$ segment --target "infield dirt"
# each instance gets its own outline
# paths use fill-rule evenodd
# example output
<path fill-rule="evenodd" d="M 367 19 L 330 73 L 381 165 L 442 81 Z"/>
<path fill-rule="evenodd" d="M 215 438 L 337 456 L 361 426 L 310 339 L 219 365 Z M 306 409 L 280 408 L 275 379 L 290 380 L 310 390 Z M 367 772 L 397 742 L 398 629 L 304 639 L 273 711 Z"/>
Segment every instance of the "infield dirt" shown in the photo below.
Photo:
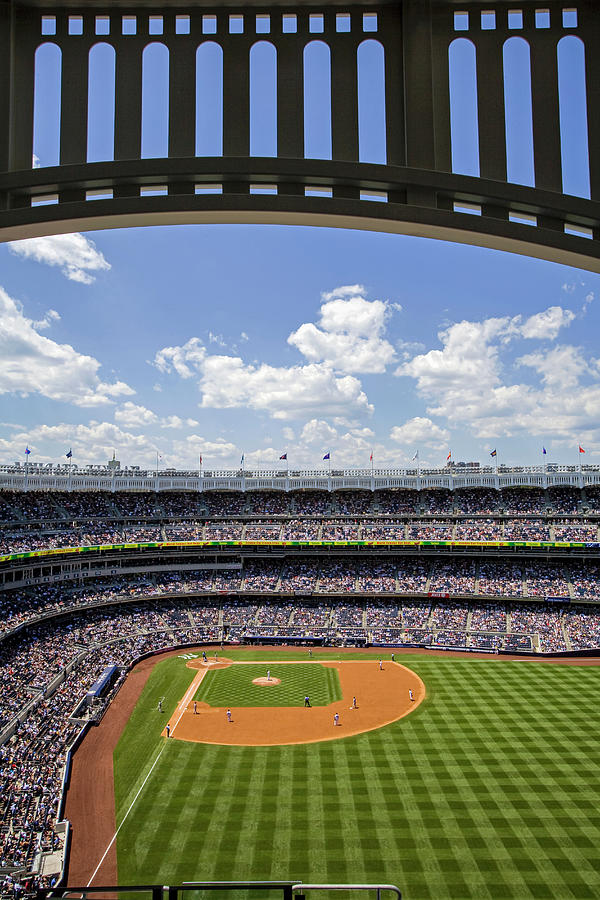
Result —
<path fill-rule="evenodd" d="M 298 707 L 232 707 L 231 723 L 226 716 L 226 709 L 197 701 L 195 714 L 191 698 L 208 670 L 202 659 L 187 662 L 188 667 L 200 670 L 169 721 L 171 738 L 202 743 L 243 746 L 269 746 L 299 744 L 338 739 L 370 731 L 396 721 L 414 710 L 425 697 L 425 686 L 416 674 L 402 665 L 386 660 L 381 667 L 377 660 L 353 661 L 327 661 L 310 663 L 337 670 L 343 698 L 326 706 Z M 226 662 L 233 665 L 244 666 L 244 662 Z M 355 709 L 352 702 L 355 696 L 357 701 Z M 335 714 L 339 717 L 334 725 Z"/>

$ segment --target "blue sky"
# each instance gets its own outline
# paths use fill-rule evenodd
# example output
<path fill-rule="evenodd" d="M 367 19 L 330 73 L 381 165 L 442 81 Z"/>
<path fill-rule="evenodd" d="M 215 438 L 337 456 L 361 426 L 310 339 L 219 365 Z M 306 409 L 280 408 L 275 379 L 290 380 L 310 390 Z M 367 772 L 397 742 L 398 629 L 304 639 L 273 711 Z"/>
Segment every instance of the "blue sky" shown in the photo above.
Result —
<path fill-rule="evenodd" d="M 278 456 L 287 452 L 290 467 L 326 467 L 321 457 L 330 450 L 333 466 L 368 466 L 372 450 L 375 466 L 407 465 L 418 449 L 422 464 L 444 464 L 450 449 L 454 459 L 488 462 L 495 447 L 501 463 L 527 464 L 545 461 L 579 462 L 578 443 L 586 449 L 585 462 L 597 462 L 600 449 L 600 362 L 597 355 L 599 276 L 562 266 L 487 250 L 400 236 L 328 229 L 267 226 L 177 226 L 62 236 L 0 246 L 0 460 L 23 460 L 26 444 L 32 461 L 61 461 L 69 447 L 77 464 L 105 462 L 114 450 L 124 464 L 155 465 L 157 451 L 163 467 L 196 467 L 202 454 L 205 468 L 237 467 L 243 452 L 247 466 L 284 467 Z M 563 123 L 565 165 L 572 193 L 587 193 L 587 174 L 570 140 L 581 128 L 581 116 Z M 528 183 L 527 145 L 509 148 L 513 178 Z M 454 168 L 472 171 L 478 164 L 467 141 Z M 41 165 L 52 163 L 51 127 L 46 144 L 38 136 L 36 148 Z M 467 53 L 455 76 L 469 100 L 469 62 Z M 468 126 L 469 102 L 456 110 L 452 128 Z M 160 147 L 160 133 L 148 126 L 146 147 Z M 367 83 L 378 78 L 376 54 L 367 64 Z M 363 142 L 362 152 L 375 159 L 381 147 Z M 327 155 L 327 140 L 315 135 L 313 144 Z M 577 91 L 563 108 L 577 112 Z M 508 105 L 517 124 L 524 110 Z"/>
<path fill-rule="evenodd" d="M 268 226 L 182 226 L 102 232 L 66 240 L 40 239 L 33 245 L 42 263 L 13 246 L 1 246 L 3 351 L 0 366 L 2 459 L 21 459 L 27 443 L 34 461 L 59 460 L 71 445 L 78 464 L 104 461 L 114 448 L 124 464 L 151 464 L 159 451 L 165 466 L 195 466 L 200 453 L 207 468 L 237 466 L 242 452 L 248 464 L 273 465 L 285 451 L 291 465 L 321 466 L 323 453 L 331 449 L 334 465 L 368 465 L 372 447 L 376 466 L 408 463 L 417 449 L 423 462 L 443 463 L 450 448 L 455 459 L 487 460 L 494 446 L 505 463 L 537 463 L 544 444 L 548 460 L 574 462 L 579 441 L 591 462 L 600 448 L 600 367 L 597 359 L 598 277 L 569 268 L 492 251 L 413 238 L 338 230 Z"/>

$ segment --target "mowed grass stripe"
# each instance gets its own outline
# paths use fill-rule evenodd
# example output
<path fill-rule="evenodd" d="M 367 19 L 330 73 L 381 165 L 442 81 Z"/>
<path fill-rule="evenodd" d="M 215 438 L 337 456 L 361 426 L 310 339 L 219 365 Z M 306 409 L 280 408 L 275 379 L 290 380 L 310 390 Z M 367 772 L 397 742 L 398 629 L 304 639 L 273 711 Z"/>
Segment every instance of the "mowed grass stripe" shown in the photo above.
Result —
<path fill-rule="evenodd" d="M 326 881 L 332 883 L 349 881 L 348 866 L 357 865 L 357 871 L 360 871 L 355 857 L 350 861 L 352 848 L 348 847 L 346 852 L 344 840 L 344 827 L 348 814 L 348 810 L 345 801 L 351 789 L 347 783 L 341 783 L 336 768 L 335 745 L 330 743 L 317 744 L 318 762 L 320 774 L 314 788 L 322 790 L 324 820 L 316 825 L 324 831 L 326 877 Z"/>
<path fill-rule="evenodd" d="M 303 706 L 305 696 L 309 695 L 312 706 L 324 706 L 341 699 L 342 695 L 337 670 L 317 664 L 274 665 L 254 665 L 232 666 L 225 669 L 209 671 L 196 692 L 194 699 L 204 702 L 214 707 L 284 707 Z M 280 684 L 260 685 L 252 683 L 255 678 L 266 678 L 269 671 L 272 679 L 280 679 Z"/>
<path fill-rule="evenodd" d="M 118 849 L 121 881 L 171 883 L 203 877 L 217 880 L 235 877 L 346 881 L 368 879 L 399 884 L 406 899 L 537 898 L 584 900 L 600 895 L 600 787 L 597 776 L 600 750 L 594 728 L 600 681 L 600 669 L 523 663 L 396 655 L 398 659 L 419 673 L 427 687 L 427 698 L 411 716 L 378 731 L 336 742 L 284 748 L 228 748 L 172 742 L 157 768 L 161 789 L 153 776 L 126 825 Z M 185 826 L 186 817 L 168 802 L 168 826 L 175 828 L 161 856 L 154 828 L 165 812 L 164 785 L 169 781 L 193 822 L 204 821 L 206 831 Z M 124 841 L 130 831 L 143 832 L 147 821 L 154 822 L 147 838 L 155 853 L 139 855 L 122 850 L 137 843 Z M 147 711 L 137 724 L 155 734 L 154 719 Z M 181 778 L 180 748 L 185 749 L 185 766 L 190 766 L 189 778 Z M 131 782 L 130 767 L 124 773 Z"/>
<path fill-rule="evenodd" d="M 115 750 L 115 766 L 118 770 L 118 776 L 115 780 L 115 804 L 117 825 L 121 821 L 163 745 L 161 735 L 166 723 L 195 676 L 195 672 L 187 668 L 184 659 L 173 657 L 165 660 L 153 669 L 119 741 Z M 162 699 L 163 713 L 158 711 L 158 702 Z"/>

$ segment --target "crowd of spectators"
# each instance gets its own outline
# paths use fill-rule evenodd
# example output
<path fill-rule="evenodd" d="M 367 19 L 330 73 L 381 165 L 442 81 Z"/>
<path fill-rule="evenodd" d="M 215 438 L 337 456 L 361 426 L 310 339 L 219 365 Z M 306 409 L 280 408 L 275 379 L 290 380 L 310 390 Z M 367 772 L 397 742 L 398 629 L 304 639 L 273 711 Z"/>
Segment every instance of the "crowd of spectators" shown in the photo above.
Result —
<path fill-rule="evenodd" d="M 189 540 L 226 541 L 343 541 L 411 540 L 434 541 L 599 541 L 599 521 L 587 515 L 600 515 L 600 500 L 594 514 L 595 489 L 587 489 L 584 496 L 571 488 L 541 489 L 510 488 L 497 492 L 485 489 L 462 489 L 453 493 L 443 490 L 399 491 L 270 492 L 134 493 L 0 492 L 0 554 L 104 544 Z"/>
<path fill-rule="evenodd" d="M 299 560 L 288 563 L 285 563 L 281 574 L 280 591 L 290 591 L 300 593 L 310 593 L 315 592 L 319 569 L 319 565 L 316 561 L 308 560 Z"/>
<path fill-rule="evenodd" d="M 509 613 L 509 631 L 518 633 L 538 636 L 538 647 L 541 652 L 561 652 L 567 650 L 566 640 L 562 625 L 563 607 L 558 604 L 532 604 L 511 605 Z"/>
<path fill-rule="evenodd" d="M 550 487 L 547 492 L 547 500 L 548 506 L 554 513 L 561 514 L 578 514 L 581 501 L 581 491 L 565 487 Z"/>
<path fill-rule="evenodd" d="M 563 598 L 577 600 L 600 600 L 600 564 L 592 561 L 564 561 L 530 560 L 523 563 L 500 559 L 438 558 L 398 557 L 391 559 L 376 557 L 328 557 L 319 560 L 315 558 L 245 560 L 240 568 L 239 563 L 207 564 L 205 568 L 126 574 L 56 585 L 48 584 L 0 592 L 0 637 L 40 617 L 145 594 L 151 596 L 166 594 L 217 594 L 242 593 L 351 594 L 388 593 L 411 596 L 427 595 L 450 597 Z"/>
<path fill-rule="evenodd" d="M 470 607 L 471 614 L 470 623 L 470 629 L 473 631 L 490 632 L 505 632 L 507 629 L 506 607 L 496 603 L 494 604 L 479 605 Z"/>
<path fill-rule="evenodd" d="M 594 542 L 598 540 L 598 527 L 596 523 L 581 521 L 552 523 L 541 519 L 490 519 L 482 518 L 445 521 L 424 519 L 404 522 L 345 521 L 341 520 L 293 519 L 280 522 L 252 522 L 215 520 L 171 523 L 164 525 L 132 521 L 88 523 L 74 526 L 56 521 L 47 527 L 19 526 L 11 525 L 0 532 L 0 554 L 16 553 L 53 548 L 125 543 L 169 541 L 238 541 L 317 541 L 402 541 L 406 540 L 443 541 L 494 541 L 503 540 L 526 541 L 573 541 Z"/>
<path fill-rule="evenodd" d="M 413 521 L 408 524 L 408 540 L 441 541 L 447 541 L 452 540 L 454 526 L 452 522 L 447 522 L 432 520 L 424 520 L 420 521 Z"/>
<path fill-rule="evenodd" d="M 301 541 L 318 540 L 320 532 L 320 521 L 297 519 L 286 520 L 282 527 L 281 536 L 281 540 L 292 541 Z"/>
<path fill-rule="evenodd" d="M 573 604 L 497 602 L 475 605 L 438 599 L 354 601 L 255 600 L 185 596 L 185 592 L 206 583 L 206 571 L 160 575 L 160 581 L 135 576 L 76 589 L 67 596 L 66 586 L 46 587 L 22 592 L 5 592 L 0 599 L 4 614 L 12 609 L 17 619 L 19 607 L 63 613 L 61 617 L 39 622 L 3 640 L 0 646 L 0 729 L 6 728 L 19 714 L 23 719 L 12 736 L 0 749 L 0 786 L 4 828 L 0 834 L 0 866 L 28 869 L 39 850 L 54 850 L 60 840 L 53 830 L 59 799 L 65 753 L 80 726 L 69 718 L 73 708 L 109 662 L 125 668 L 133 657 L 180 642 L 243 640 L 245 636 L 262 635 L 286 638 L 370 640 L 382 644 L 410 644 L 490 650 L 535 650 L 552 653 L 600 646 L 600 609 Z M 371 583 L 376 590 L 395 581 L 398 573 L 394 564 L 380 559 L 369 572 L 360 560 L 352 578 L 361 584 Z M 243 574 L 244 579 L 273 587 L 280 571 L 272 561 L 254 561 Z M 522 573 L 525 582 L 548 580 L 553 592 L 565 587 L 560 570 L 539 571 L 529 562 Z M 317 577 L 328 579 L 328 586 L 341 583 L 335 561 L 324 567 L 306 565 L 301 576 L 316 584 Z M 240 571 L 216 571 L 214 585 L 241 578 Z M 446 579 L 445 562 L 435 565 L 432 578 Z M 471 580 L 475 577 L 466 562 L 456 578 Z M 99 600 L 113 605 L 66 611 Z M 184 597 L 156 599 L 155 594 L 184 593 Z M 127 594 L 136 599 L 131 603 L 117 602 Z M 65 677 L 54 694 L 53 681 Z"/>
<path fill-rule="evenodd" d="M 244 579 L 243 584 L 243 590 L 246 591 L 267 593 L 274 592 L 278 589 L 279 580 L 281 572 L 281 567 L 280 563 L 267 560 L 250 560 L 245 563 L 243 575 Z"/>
<path fill-rule="evenodd" d="M 519 597 L 523 595 L 523 573 L 521 564 L 503 560 L 479 560 L 478 594 L 487 595 Z"/>
<path fill-rule="evenodd" d="M 528 515 L 537 513 L 540 514 L 545 510 L 547 504 L 544 492 L 541 488 L 505 488 L 500 491 L 500 506 L 508 516 Z"/>
<path fill-rule="evenodd" d="M 570 595 L 568 581 L 565 577 L 562 564 L 545 561 L 530 561 L 525 564 L 524 571 L 524 577 L 526 585 L 526 595 L 531 596 L 552 597 L 559 596 L 568 598 Z"/>
<path fill-rule="evenodd" d="M 434 593 L 441 593 L 457 595 L 466 594 L 475 594 L 476 566 L 475 561 L 471 559 L 459 559 L 453 560 L 445 560 L 441 559 L 435 561 L 429 583 L 429 590 Z"/>
<path fill-rule="evenodd" d="M 54 831 L 66 754 L 81 724 L 71 720 L 71 714 L 88 689 L 109 663 L 125 668 L 132 659 L 147 651 L 169 646 L 184 640 L 196 641 L 217 640 L 218 634 L 214 622 L 216 608 L 212 607 L 213 627 L 195 623 L 178 608 L 166 603 L 157 608 L 147 601 L 134 604 L 82 611 L 70 617 L 39 624 L 3 642 L 0 649 L 2 678 L 0 697 L 0 730 L 19 717 L 14 732 L 0 748 L 0 801 L 4 826 L 0 834 L 0 867 L 30 870 L 35 855 L 42 851 L 56 851 L 61 839 Z M 55 692 L 51 689 L 52 681 L 63 679 Z"/>
<path fill-rule="evenodd" d="M 316 590 L 326 593 L 334 592 L 337 593 L 351 593 L 357 590 L 355 566 L 351 564 L 349 566 L 343 558 L 338 560 L 326 560 L 321 563 L 319 577 Z"/>
<path fill-rule="evenodd" d="M 459 489 L 454 494 L 454 508 L 456 512 L 465 515 L 477 514 L 478 515 L 494 515 L 498 513 L 500 497 L 497 491 L 483 488 L 475 488 L 473 489 Z"/>
<path fill-rule="evenodd" d="M 598 542 L 598 525 L 595 523 L 587 523 L 580 520 L 576 520 L 571 522 L 562 522 L 554 524 L 554 541 Z"/>
<path fill-rule="evenodd" d="M 358 540 L 360 537 L 360 523 L 357 522 L 351 523 L 330 521 L 326 521 L 322 523 L 321 532 L 321 540 L 334 541 Z"/>
<path fill-rule="evenodd" d="M 273 517 L 280 519 L 313 517 L 332 520 L 339 516 L 357 519 L 402 516 L 520 517 L 600 514 L 600 489 L 592 487 L 582 491 L 567 487 L 551 488 L 545 491 L 540 488 L 506 488 L 499 491 L 480 488 L 462 488 L 453 492 L 443 489 L 360 491 L 356 490 L 324 491 L 248 491 L 160 492 L 132 491 L 100 492 L 0 491 L 0 522 L 19 524 L 30 522 L 65 522 L 81 524 L 99 519 L 108 520 L 143 519 L 203 521 L 207 519 Z"/>
<path fill-rule="evenodd" d="M 600 563 L 590 561 L 585 563 L 577 562 L 573 564 L 570 570 L 570 578 L 574 599 L 595 599 L 600 600 Z"/>
<path fill-rule="evenodd" d="M 407 528 L 406 523 L 398 522 L 391 522 L 387 521 L 378 523 L 378 522 L 365 521 L 362 525 L 361 534 L 361 539 L 367 541 L 391 541 L 406 540 L 407 535 L 406 530 Z"/>
<path fill-rule="evenodd" d="M 469 611 L 468 607 L 461 604 L 450 603 L 440 604 L 435 606 L 429 618 L 429 625 L 439 629 L 451 629 L 466 630 Z"/>
<path fill-rule="evenodd" d="M 584 490 L 585 497 L 582 497 L 582 508 L 586 511 L 590 513 L 600 514 L 600 487 L 589 487 Z"/>
<path fill-rule="evenodd" d="M 595 609 L 577 605 L 569 606 L 568 613 L 564 618 L 565 630 L 569 638 L 571 649 L 576 650 L 585 650 L 591 646 L 600 647 L 600 617 Z"/>
<path fill-rule="evenodd" d="M 505 520 L 503 528 L 505 540 L 522 541 L 550 541 L 550 525 L 541 519 L 537 520 L 533 519 L 512 519 L 510 520 Z"/>

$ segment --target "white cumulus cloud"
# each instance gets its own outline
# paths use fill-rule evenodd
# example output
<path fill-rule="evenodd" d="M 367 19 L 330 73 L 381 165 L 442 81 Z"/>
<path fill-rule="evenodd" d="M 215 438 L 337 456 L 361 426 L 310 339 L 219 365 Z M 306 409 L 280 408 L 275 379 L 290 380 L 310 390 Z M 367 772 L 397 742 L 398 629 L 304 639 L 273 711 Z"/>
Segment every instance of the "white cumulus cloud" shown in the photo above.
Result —
<path fill-rule="evenodd" d="M 50 266 L 59 267 L 66 278 L 84 284 L 94 283 L 96 273 L 110 270 L 111 266 L 92 240 L 80 233 L 74 233 L 21 240 L 7 243 L 9 250 L 16 255 Z"/>
<path fill-rule="evenodd" d="M 206 349 L 198 337 L 192 337 L 184 345 L 165 347 L 157 352 L 154 359 L 154 365 L 163 373 L 174 371 L 181 377 L 185 379 L 191 378 L 196 373 L 200 371 L 206 355 Z"/>
<path fill-rule="evenodd" d="M 440 442 L 445 443 L 450 439 L 450 431 L 437 425 L 429 417 L 414 417 L 401 425 L 392 427 L 390 434 L 390 439 L 397 443 L 417 448 L 424 445 L 433 448 L 439 446 Z"/>
<path fill-rule="evenodd" d="M 530 339 L 543 339 L 554 340 L 557 336 L 561 328 L 566 327 L 576 318 L 575 313 L 571 310 L 563 308 L 559 306 L 553 306 L 528 318 L 522 325 L 520 330 L 523 337 Z"/>
<path fill-rule="evenodd" d="M 573 317 L 570 311 L 549 309 L 522 322 L 521 317 L 487 319 L 480 322 L 464 321 L 452 325 L 437 335 L 443 348 L 421 353 L 399 367 L 396 374 L 415 378 L 417 392 L 429 402 L 425 410 L 431 415 L 444 418 L 449 426 L 465 428 L 479 438 L 495 441 L 521 434 L 544 435 L 546 439 L 578 441 L 585 432 L 592 442 L 600 439 L 600 370 L 595 359 L 586 359 L 581 349 L 570 345 L 543 346 L 511 361 L 508 351 L 513 342 L 520 339 L 554 340 L 560 329 L 571 322 Z M 510 373 L 529 368 L 539 379 L 539 384 L 512 382 Z"/>
<path fill-rule="evenodd" d="M 246 365 L 240 357 L 211 356 L 204 361 L 203 372 L 199 385 L 202 396 L 201 407 L 228 408 L 245 407 L 266 412 L 276 419 L 292 419 L 317 412 L 323 415 L 340 415 L 349 411 L 369 413 L 373 410 L 357 379 L 349 375 L 337 376 L 328 365 L 320 364 L 288 367 L 276 367 L 266 364 Z"/>
<path fill-rule="evenodd" d="M 101 380 L 98 374 L 101 365 L 95 358 L 78 353 L 70 344 L 60 344 L 38 333 L 39 326 L 45 328 L 51 323 L 44 319 L 42 326 L 26 317 L 21 305 L 0 288 L 0 394 L 12 393 L 24 396 L 34 394 L 84 407 L 91 407 L 113 402 L 117 398 L 136 393 L 133 389 L 121 381 L 109 383 Z"/>
<path fill-rule="evenodd" d="M 311 362 L 326 362 L 338 371 L 348 373 L 382 373 L 395 358 L 394 348 L 384 337 L 386 319 L 390 313 L 389 303 L 379 300 L 369 301 L 363 296 L 364 288 L 359 285 L 341 287 L 322 295 L 325 302 L 321 305 L 319 324 L 304 323 L 288 337 L 288 343 L 296 348 Z"/>
<path fill-rule="evenodd" d="M 115 411 L 114 417 L 116 422 L 123 427 L 138 428 L 154 424 L 158 422 L 158 416 L 150 410 L 143 406 L 137 405 L 130 401 L 126 401 L 122 406 Z"/>

